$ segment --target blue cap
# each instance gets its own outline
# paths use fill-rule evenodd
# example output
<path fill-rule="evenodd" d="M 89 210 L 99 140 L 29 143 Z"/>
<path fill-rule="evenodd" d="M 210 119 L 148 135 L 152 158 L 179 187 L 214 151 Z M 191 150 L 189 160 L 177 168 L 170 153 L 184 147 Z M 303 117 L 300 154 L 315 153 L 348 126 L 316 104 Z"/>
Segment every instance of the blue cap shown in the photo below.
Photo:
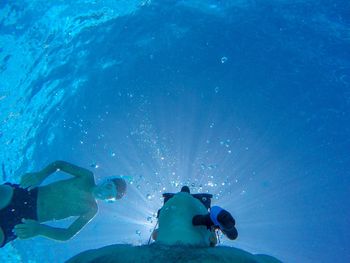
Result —
<path fill-rule="evenodd" d="M 211 219 L 214 224 L 215 225 L 221 227 L 220 223 L 219 223 L 217 218 L 219 213 L 223 210 L 221 207 L 217 206 L 212 206 L 210 209 L 210 217 Z"/>
<path fill-rule="evenodd" d="M 235 227 L 235 221 L 231 214 L 227 211 L 217 206 L 213 206 L 210 210 L 210 217 L 215 226 L 219 226 L 221 231 L 230 239 L 233 240 L 237 238 L 238 233 L 236 228 Z"/>

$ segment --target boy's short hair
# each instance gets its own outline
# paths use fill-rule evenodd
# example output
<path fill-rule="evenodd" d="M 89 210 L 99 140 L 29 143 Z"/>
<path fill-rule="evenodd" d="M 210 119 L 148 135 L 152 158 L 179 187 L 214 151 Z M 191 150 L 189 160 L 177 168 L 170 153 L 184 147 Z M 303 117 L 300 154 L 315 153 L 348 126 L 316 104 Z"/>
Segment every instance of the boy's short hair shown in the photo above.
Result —
<path fill-rule="evenodd" d="M 127 185 L 124 179 L 120 178 L 112 178 L 111 180 L 115 185 L 117 190 L 117 194 L 116 199 L 120 199 L 125 195 L 127 187 Z"/>

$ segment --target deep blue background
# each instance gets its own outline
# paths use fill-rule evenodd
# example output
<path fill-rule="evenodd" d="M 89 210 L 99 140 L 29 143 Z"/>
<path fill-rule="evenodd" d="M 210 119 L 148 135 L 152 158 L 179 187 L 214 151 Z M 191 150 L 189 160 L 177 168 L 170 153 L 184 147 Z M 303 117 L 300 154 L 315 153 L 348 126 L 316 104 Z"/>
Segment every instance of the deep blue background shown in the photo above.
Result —
<path fill-rule="evenodd" d="M 62 260 L 82 250 L 119 242 L 145 242 L 153 224 L 146 220 L 161 204 L 160 196 L 162 191 L 178 191 L 179 184 L 190 184 L 193 191 L 209 191 L 215 195 L 214 203 L 225 207 L 234 214 L 240 235 L 237 241 L 229 242 L 223 238 L 224 244 L 239 247 L 252 252 L 271 254 L 286 262 L 346 262 L 350 260 L 347 247 L 349 215 L 350 86 L 349 19 L 346 15 L 350 8 L 346 2 L 328 4 L 314 1 L 309 3 L 253 2 L 236 4 L 220 1 L 197 2 L 193 1 L 157 1 L 143 6 L 134 13 L 87 26 L 67 40 L 61 40 L 58 30 L 50 34 L 39 31 L 48 47 L 37 57 L 38 70 L 23 69 L 31 78 L 24 86 L 26 97 L 23 103 L 23 112 L 30 114 L 30 103 L 47 89 L 49 93 L 38 101 L 42 106 L 49 105 L 58 92 L 64 92 L 64 96 L 44 114 L 34 113 L 33 124 L 42 119 L 35 127 L 35 136 L 27 140 L 23 150 L 30 158 L 25 158 L 13 173 L 13 180 L 29 169 L 39 169 L 54 159 L 64 159 L 94 170 L 98 179 L 111 174 L 127 174 L 135 178 L 127 197 L 116 207 L 101 205 L 100 215 L 72 241 L 62 244 L 42 240 L 14 242 L 19 250 L 33 244 L 48 251 L 60 248 Z M 91 15 L 77 15 L 71 20 L 77 27 L 102 15 L 96 12 Z M 20 34 L 20 30 L 4 25 L 1 29 L 2 34 Z M 26 13 L 17 21 L 24 24 L 34 18 Z M 9 164 L 3 161 L 7 177 L 11 176 Z M 84 79 L 73 94 L 74 86 L 77 79 Z M 38 251 L 34 258 L 41 262 L 43 255 Z M 4 55 L 3 68 L 11 60 Z M 30 257 L 30 253 L 19 252 L 23 258 Z M 35 35 L 28 33 L 28 38 L 36 39 Z M 6 81 L 6 68 L 1 77 Z M 135 234 L 138 229 L 143 233 L 139 236 Z M 97 232 L 99 239 L 91 239 Z"/>

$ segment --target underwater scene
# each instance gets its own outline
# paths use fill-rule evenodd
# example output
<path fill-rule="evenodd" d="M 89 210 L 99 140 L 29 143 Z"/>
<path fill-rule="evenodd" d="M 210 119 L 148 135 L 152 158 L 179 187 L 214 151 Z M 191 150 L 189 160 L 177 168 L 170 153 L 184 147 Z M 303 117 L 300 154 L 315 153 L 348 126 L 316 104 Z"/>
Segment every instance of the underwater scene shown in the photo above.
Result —
<path fill-rule="evenodd" d="M 350 1 L 265 0 L 61 0 L 55 1 L 33 0 L 1 0 L 0 9 L 0 262 L 10 263 L 97 262 L 288 262 L 350 262 L 350 171 Z"/>

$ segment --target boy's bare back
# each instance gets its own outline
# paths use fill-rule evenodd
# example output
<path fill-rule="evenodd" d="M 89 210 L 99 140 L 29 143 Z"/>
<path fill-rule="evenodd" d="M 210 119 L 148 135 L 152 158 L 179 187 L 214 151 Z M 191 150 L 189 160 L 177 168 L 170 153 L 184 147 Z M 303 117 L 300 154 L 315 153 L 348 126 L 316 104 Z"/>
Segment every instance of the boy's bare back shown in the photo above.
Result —
<path fill-rule="evenodd" d="M 92 192 L 92 188 L 95 186 L 93 177 L 87 178 L 77 177 L 59 181 L 43 186 L 39 187 L 37 208 L 38 218 L 40 222 L 63 219 L 72 216 L 79 216 L 93 211 L 97 211 L 97 204 Z"/>

